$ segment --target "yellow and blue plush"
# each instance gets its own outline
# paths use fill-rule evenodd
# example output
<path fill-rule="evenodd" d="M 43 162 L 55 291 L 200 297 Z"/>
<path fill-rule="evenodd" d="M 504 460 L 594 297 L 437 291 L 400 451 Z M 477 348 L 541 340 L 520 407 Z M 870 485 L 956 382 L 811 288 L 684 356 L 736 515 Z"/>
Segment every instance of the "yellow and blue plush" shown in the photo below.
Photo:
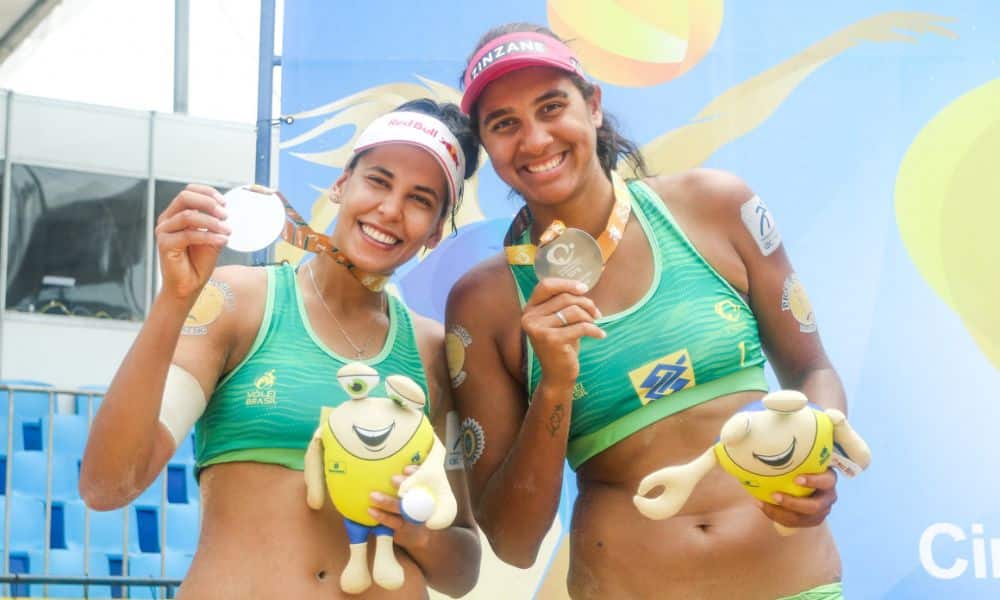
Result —
<path fill-rule="evenodd" d="M 379 375 L 375 370 L 361 363 L 351 363 L 338 370 L 338 380 L 352 399 L 335 408 L 323 407 L 319 425 L 308 448 L 305 460 L 305 474 L 308 506 L 317 510 L 323 507 L 325 490 L 344 519 L 350 543 L 349 561 L 341 575 L 341 588 L 347 593 L 359 593 L 371 586 L 372 578 L 384 589 L 399 589 L 404 583 L 403 570 L 396 559 L 392 547 L 392 530 L 380 524 L 368 513 L 370 493 L 377 491 L 390 497 L 398 493 L 391 480 L 408 465 L 420 465 L 417 471 L 405 479 L 398 489 L 403 517 L 435 529 L 447 528 L 455 518 L 457 506 L 444 470 L 445 449 L 422 411 L 426 400 L 421 388 L 409 378 L 397 375 L 386 377 L 387 397 L 369 397 L 367 393 L 379 383 Z M 376 537 L 376 552 L 371 576 L 367 567 L 367 539 L 372 532 Z"/>
<path fill-rule="evenodd" d="M 651 473 L 641 481 L 633 501 L 641 513 L 652 519 L 666 519 L 680 511 L 698 482 L 717 464 L 740 481 L 746 490 L 760 500 L 774 504 L 773 493 L 778 492 L 799 497 L 811 494 L 815 490 L 793 483 L 797 475 L 823 473 L 834 461 L 864 469 L 870 464 L 871 455 L 869 447 L 851 427 L 841 411 L 834 409 L 819 410 L 809 407 L 806 396 L 799 392 L 785 390 L 769 394 L 761 400 L 765 410 L 739 412 L 726 421 L 722 428 L 719 441 L 700 456 L 688 464 L 669 467 Z M 775 522 L 776 529 L 784 535 L 795 531 Z M 662 485 L 663 490 L 657 497 L 646 497 L 647 493 Z M 835 445 L 845 453 L 851 462 L 842 460 Z"/>

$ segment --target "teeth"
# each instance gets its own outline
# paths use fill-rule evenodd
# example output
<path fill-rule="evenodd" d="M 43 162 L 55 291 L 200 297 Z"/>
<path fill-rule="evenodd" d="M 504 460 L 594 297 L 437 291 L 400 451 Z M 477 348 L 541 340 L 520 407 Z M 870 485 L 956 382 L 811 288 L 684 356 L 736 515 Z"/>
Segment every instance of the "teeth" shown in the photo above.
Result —
<path fill-rule="evenodd" d="M 365 224 L 362 224 L 362 229 L 365 234 L 380 242 L 387 244 L 392 245 L 398 242 L 398 239 L 392 236 Z"/>
<path fill-rule="evenodd" d="M 532 173 L 541 173 L 553 169 L 561 164 L 564 156 L 561 154 L 552 158 L 541 164 L 529 165 L 526 166 L 527 170 Z"/>

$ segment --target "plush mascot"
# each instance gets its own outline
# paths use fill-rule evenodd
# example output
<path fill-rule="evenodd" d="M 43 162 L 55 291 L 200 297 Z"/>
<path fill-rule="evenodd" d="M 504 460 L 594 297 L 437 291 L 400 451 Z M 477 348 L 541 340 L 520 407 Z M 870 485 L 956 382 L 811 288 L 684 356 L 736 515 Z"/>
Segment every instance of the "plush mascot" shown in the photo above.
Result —
<path fill-rule="evenodd" d="M 870 465 L 871 453 L 865 441 L 852 429 L 843 413 L 835 409 L 817 410 L 808 406 L 807 397 L 798 391 L 779 391 L 767 395 L 761 400 L 765 410 L 738 412 L 723 424 L 719 441 L 700 456 L 688 464 L 663 468 L 648 475 L 640 483 L 633 501 L 641 513 L 650 519 L 664 519 L 675 515 L 684 505 L 696 484 L 717 464 L 740 481 L 746 490 L 761 501 L 775 504 L 771 494 L 778 492 L 799 497 L 810 495 L 815 490 L 794 483 L 795 478 L 802 474 L 823 473 L 830 465 L 836 465 L 852 476 Z M 775 528 L 784 535 L 794 533 L 794 529 L 775 523 Z M 647 493 L 661 485 L 664 489 L 657 497 L 646 497 Z"/>
<path fill-rule="evenodd" d="M 324 487 L 344 520 L 350 543 L 349 561 L 340 578 L 341 589 L 349 593 L 361 593 L 371 585 L 372 579 L 381 587 L 394 591 L 404 584 L 404 573 L 393 552 L 393 530 L 380 524 L 368 514 L 370 492 L 377 491 L 392 497 L 398 493 L 390 479 L 409 465 L 420 465 L 417 471 L 405 479 L 398 489 L 403 517 L 433 529 L 447 528 L 455 518 L 457 506 L 444 469 L 446 451 L 423 412 L 426 399 L 422 389 L 409 378 L 398 375 L 388 376 L 385 381 L 386 397 L 369 397 L 368 393 L 380 382 L 376 370 L 360 363 L 350 363 L 338 370 L 338 381 L 351 398 L 335 408 L 323 407 L 319 425 L 308 447 L 305 459 L 305 476 L 308 506 L 317 511 L 324 505 Z M 372 532 L 376 537 L 376 552 L 371 576 L 367 564 L 367 539 Z"/>

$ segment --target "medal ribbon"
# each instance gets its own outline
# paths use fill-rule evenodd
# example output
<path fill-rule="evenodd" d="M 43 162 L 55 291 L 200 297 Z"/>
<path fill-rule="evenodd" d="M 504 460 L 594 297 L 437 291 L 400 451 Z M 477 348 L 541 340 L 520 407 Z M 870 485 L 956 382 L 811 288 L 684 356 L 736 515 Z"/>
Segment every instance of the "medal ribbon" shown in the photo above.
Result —
<path fill-rule="evenodd" d="M 630 193 L 624 181 L 615 170 L 611 175 L 615 201 L 605 229 L 596 240 L 602 254 L 602 264 L 606 264 L 616 249 L 621 239 L 631 211 Z M 508 262 L 513 265 L 534 265 L 537 248 L 534 244 L 517 244 L 531 224 L 532 217 L 526 204 L 516 215 L 505 237 L 504 244 Z M 566 229 L 566 225 L 558 219 L 552 222 L 540 236 L 540 247 L 559 237 Z"/>
<path fill-rule="evenodd" d="M 390 277 L 386 275 L 367 273 L 360 270 L 336 247 L 332 244 L 328 236 L 312 229 L 279 191 L 259 186 L 253 186 L 265 193 L 273 193 L 278 196 L 284 207 L 286 218 L 281 234 L 281 239 L 294 246 L 315 253 L 325 253 L 329 255 L 339 264 L 345 266 L 354 277 L 368 289 L 374 292 L 381 292 Z"/>

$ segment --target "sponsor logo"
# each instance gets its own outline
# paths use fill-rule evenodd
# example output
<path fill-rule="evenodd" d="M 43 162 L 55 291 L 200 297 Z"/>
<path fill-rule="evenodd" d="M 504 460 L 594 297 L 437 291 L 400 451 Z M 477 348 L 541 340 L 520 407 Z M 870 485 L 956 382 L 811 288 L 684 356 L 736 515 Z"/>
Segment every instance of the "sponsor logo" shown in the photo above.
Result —
<path fill-rule="evenodd" d="M 439 133 L 436 127 L 431 126 L 427 126 L 418 119 L 407 119 L 391 118 L 388 123 L 389 126 L 398 127 L 408 127 L 422 132 L 431 137 L 437 138 Z"/>
<path fill-rule="evenodd" d="M 477 62 L 473 67 L 470 76 L 470 81 L 474 80 L 487 68 L 494 62 L 509 55 L 530 53 L 535 54 L 544 54 L 548 53 L 548 49 L 545 44 L 540 41 L 530 40 L 523 40 L 521 41 L 513 41 L 506 43 L 502 43 L 488 50 Z"/>
<path fill-rule="evenodd" d="M 741 316 L 741 306 L 732 300 L 727 299 L 717 303 L 715 306 L 715 312 L 722 318 L 731 322 L 736 322 L 740 320 Z"/>
<path fill-rule="evenodd" d="M 588 393 L 584 386 L 581 382 L 577 382 L 574 386 L 572 393 L 572 400 L 576 401 L 583 397 Z"/>
<path fill-rule="evenodd" d="M 781 311 L 790 311 L 795 319 L 799 324 L 800 332 L 811 333 L 817 331 L 816 319 L 810 301 L 802 284 L 793 272 L 786 279 L 784 283 L 781 301 Z"/>
<path fill-rule="evenodd" d="M 629 377 L 643 405 L 647 404 L 651 401 L 660 399 L 673 393 L 696 385 L 695 375 L 693 363 L 687 350 L 683 349 L 650 362 L 630 372 Z"/>
<path fill-rule="evenodd" d="M 456 168 L 459 164 L 459 159 L 457 151 L 455 147 L 451 144 L 443 139 L 439 139 L 442 145 L 444 145 Z"/>
<path fill-rule="evenodd" d="M 933 523 L 923 531 L 919 541 L 919 558 L 921 564 L 928 574 L 937 579 L 948 580 L 970 575 L 976 579 L 1000 579 L 1000 538 L 985 538 L 983 525 L 979 523 L 972 523 L 969 536 L 960 526 L 947 522 Z M 969 574 L 970 561 L 973 569 Z"/>
<path fill-rule="evenodd" d="M 246 396 L 245 405 L 249 406 L 262 405 L 274 405 L 277 403 L 275 390 L 272 389 L 276 382 L 277 377 L 275 373 L 275 369 L 271 369 L 257 378 L 254 383 L 254 389 L 248 392 Z"/>
<path fill-rule="evenodd" d="M 755 195 L 740 207 L 741 219 L 744 225 L 755 241 L 763 255 L 767 256 L 774 252 L 781 244 L 780 234 L 767 207 L 759 197 Z"/>

